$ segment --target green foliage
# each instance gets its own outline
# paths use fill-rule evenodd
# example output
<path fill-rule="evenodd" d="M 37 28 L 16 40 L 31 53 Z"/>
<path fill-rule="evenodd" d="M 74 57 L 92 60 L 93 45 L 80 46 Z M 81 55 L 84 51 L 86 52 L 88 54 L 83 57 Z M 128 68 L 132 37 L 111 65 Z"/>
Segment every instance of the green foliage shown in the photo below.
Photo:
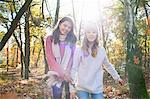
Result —
<path fill-rule="evenodd" d="M 122 66 L 124 61 L 125 61 L 126 55 L 124 48 L 123 41 L 120 39 L 118 39 L 114 41 L 108 43 L 107 46 L 109 46 L 107 50 L 108 50 L 109 60 L 110 58 L 111 63 L 118 67 Z"/>
<path fill-rule="evenodd" d="M 115 4 L 113 9 L 112 10 L 112 18 L 110 19 L 115 19 L 115 22 L 111 28 L 112 28 L 112 32 L 115 33 L 115 36 L 120 39 L 124 41 L 125 41 L 126 33 L 124 31 L 125 24 L 125 20 L 124 9 L 123 4 L 118 1 L 117 0 L 116 4 Z"/>
<path fill-rule="evenodd" d="M 0 31 L 0 41 L 1 41 L 4 35 L 4 34 L 3 30 L 1 33 Z"/>
<path fill-rule="evenodd" d="M 131 94 L 130 92 L 132 99 L 133 97 L 133 99 L 138 97 L 138 99 L 149 99 L 145 84 L 144 76 L 142 70 L 141 66 L 138 66 L 134 64 L 127 64 L 126 68 L 127 66 L 128 76 L 130 90 Z"/>

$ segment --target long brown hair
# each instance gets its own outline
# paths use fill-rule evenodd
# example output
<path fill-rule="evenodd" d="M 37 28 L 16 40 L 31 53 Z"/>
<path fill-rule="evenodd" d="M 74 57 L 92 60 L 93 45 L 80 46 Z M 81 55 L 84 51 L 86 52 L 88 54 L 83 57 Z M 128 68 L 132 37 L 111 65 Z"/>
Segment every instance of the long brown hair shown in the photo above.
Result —
<path fill-rule="evenodd" d="M 59 37 L 61 33 L 60 34 L 59 26 L 60 24 L 66 21 L 70 22 L 72 26 L 71 29 L 72 30 L 68 33 L 66 38 L 65 41 L 70 44 L 75 44 L 77 40 L 76 36 L 74 34 L 74 24 L 71 18 L 67 17 L 63 17 L 58 23 L 54 31 L 53 32 L 52 36 L 54 43 L 55 44 L 60 43 Z"/>
<path fill-rule="evenodd" d="M 85 29 L 89 29 L 89 26 L 93 25 L 91 26 L 94 27 L 97 31 L 97 36 L 94 42 L 92 43 L 94 43 L 91 49 L 91 54 L 93 57 L 96 57 L 98 52 L 99 44 L 98 33 L 99 31 L 97 26 L 94 22 L 94 25 L 93 23 L 89 24 L 90 22 L 82 28 L 85 30 Z M 84 53 L 84 57 L 85 56 L 90 54 L 89 51 L 89 42 L 86 35 L 85 35 L 82 46 L 82 49 Z"/>

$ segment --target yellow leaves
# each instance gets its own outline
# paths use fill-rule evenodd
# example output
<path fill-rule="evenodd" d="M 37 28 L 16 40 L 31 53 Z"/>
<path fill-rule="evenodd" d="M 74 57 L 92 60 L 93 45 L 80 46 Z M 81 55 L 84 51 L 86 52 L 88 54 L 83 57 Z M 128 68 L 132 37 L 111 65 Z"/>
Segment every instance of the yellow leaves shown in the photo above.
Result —
<path fill-rule="evenodd" d="M 115 93 L 115 96 L 121 95 L 121 94 L 120 90 L 115 90 L 114 95 Z"/>
<path fill-rule="evenodd" d="M 30 9 L 31 13 L 31 19 L 32 21 L 35 26 L 40 26 L 41 22 L 42 21 L 43 21 L 42 13 L 41 8 L 41 4 L 38 3 L 41 1 L 37 2 L 39 1 L 35 1 L 31 7 Z"/>
<path fill-rule="evenodd" d="M 1 80 L 0 78 L 0 85 L 1 85 L 5 83 L 7 82 L 5 80 Z"/>
<path fill-rule="evenodd" d="M 31 28 L 30 26 L 30 31 L 31 35 L 42 36 L 46 34 L 45 30 L 46 32 L 46 28 L 42 27 L 36 27 L 32 26 Z"/>
<path fill-rule="evenodd" d="M 11 13 L 11 11 L 14 12 L 15 11 L 13 3 L 13 1 L 11 0 L 9 1 L 12 1 L 12 2 L 6 3 L 6 7 Z"/>
<path fill-rule="evenodd" d="M 52 22 L 52 18 L 48 16 L 46 19 L 50 25 Z"/>
<path fill-rule="evenodd" d="M 39 82 L 34 79 L 30 79 L 28 80 L 23 80 L 16 82 L 21 84 L 24 85 L 30 84 L 29 85 L 33 84 L 37 84 Z"/>
<path fill-rule="evenodd" d="M 32 6 L 31 9 L 32 16 L 38 18 L 36 17 L 42 18 L 41 9 L 41 5 L 34 5 L 36 6 Z"/>
<path fill-rule="evenodd" d="M 149 35 L 150 37 L 150 28 L 149 28 L 145 31 L 146 35 Z"/>
<path fill-rule="evenodd" d="M 4 32 L 0 32 L 0 40 L 3 38 L 4 34 Z"/>
<path fill-rule="evenodd" d="M 127 94 L 129 90 L 128 91 L 127 86 L 122 87 L 124 86 L 120 87 L 118 86 L 116 87 L 108 86 L 104 88 L 104 95 L 105 99 L 124 99 L 125 96 L 127 98 L 125 99 L 129 99 L 127 97 Z"/>
<path fill-rule="evenodd" d="M 150 36 L 150 15 L 149 17 L 145 19 L 146 23 L 148 27 L 148 29 L 146 29 L 145 33 L 147 33 L 145 34 Z"/>
<path fill-rule="evenodd" d="M 105 50 L 108 50 L 108 55 L 111 62 L 111 63 L 116 65 L 117 63 L 118 66 L 122 65 L 123 59 L 124 61 L 126 56 L 125 52 L 123 42 L 121 39 L 117 39 L 107 44 L 107 46 L 110 46 Z"/>
<path fill-rule="evenodd" d="M 150 15 L 149 17 L 145 19 L 146 23 L 146 24 L 150 26 Z"/>
<path fill-rule="evenodd" d="M 104 91 L 107 95 L 110 91 L 111 93 L 113 89 L 111 86 L 107 86 L 104 90 Z"/>

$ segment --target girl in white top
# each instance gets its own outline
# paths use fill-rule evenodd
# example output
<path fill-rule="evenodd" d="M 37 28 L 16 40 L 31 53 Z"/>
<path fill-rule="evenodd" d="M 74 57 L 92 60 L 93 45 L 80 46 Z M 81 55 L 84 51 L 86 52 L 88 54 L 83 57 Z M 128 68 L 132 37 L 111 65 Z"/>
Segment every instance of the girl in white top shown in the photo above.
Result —
<path fill-rule="evenodd" d="M 90 94 L 92 99 L 104 99 L 103 94 L 103 68 L 104 68 L 110 73 L 112 77 L 122 85 L 124 82 L 120 77 L 114 67 L 109 61 L 107 57 L 106 51 L 105 51 L 104 47 L 100 46 L 99 47 L 98 34 L 98 28 L 95 22 L 87 22 L 89 23 L 84 25 L 84 29 L 85 35 L 83 43 L 81 48 L 76 48 L 74 55 L 72 71 L 71 69 L 71 75 L 75 84 L 75 88 L 71 86 L 69 87 L 71 87 L 70 92 L 71 90 L 71 96 L 70 94 L 71 99 L 72 99 L 76 98 L 75 93 L 77 93 L 78 99 L 89 99 L 90 96 Z"/>

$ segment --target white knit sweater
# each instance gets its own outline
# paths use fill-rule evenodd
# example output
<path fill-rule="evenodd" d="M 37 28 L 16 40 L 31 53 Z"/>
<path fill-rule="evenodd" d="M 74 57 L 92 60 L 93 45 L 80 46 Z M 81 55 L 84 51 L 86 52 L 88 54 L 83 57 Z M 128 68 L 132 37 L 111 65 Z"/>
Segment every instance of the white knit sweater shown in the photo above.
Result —
<path fill-rule="evenodd" d="M 103 68 L 105 68 L 112 76 L 115 80 L 119 80 L 120 78 L 120 77 L 114 67 L 109 61 L 107 57 L 106 52 L 104 48 L 105 47 L 99 47 L 99 50 L 97 56 L 95 58 L 90 55 L 86 57 L 83 56 L 83 52 L 82 52 L 81 48 L 76 48 L 74 55 L 73 64 L 71 71 L 71 76 L 73 79 L 75 83 L 76 88 L 72 88 L 74 87 L 70 86 L 70 91 L 72 92 L 78 90 L 86 91 L 90 93 L 99 93 L 103 92 Z"/>

